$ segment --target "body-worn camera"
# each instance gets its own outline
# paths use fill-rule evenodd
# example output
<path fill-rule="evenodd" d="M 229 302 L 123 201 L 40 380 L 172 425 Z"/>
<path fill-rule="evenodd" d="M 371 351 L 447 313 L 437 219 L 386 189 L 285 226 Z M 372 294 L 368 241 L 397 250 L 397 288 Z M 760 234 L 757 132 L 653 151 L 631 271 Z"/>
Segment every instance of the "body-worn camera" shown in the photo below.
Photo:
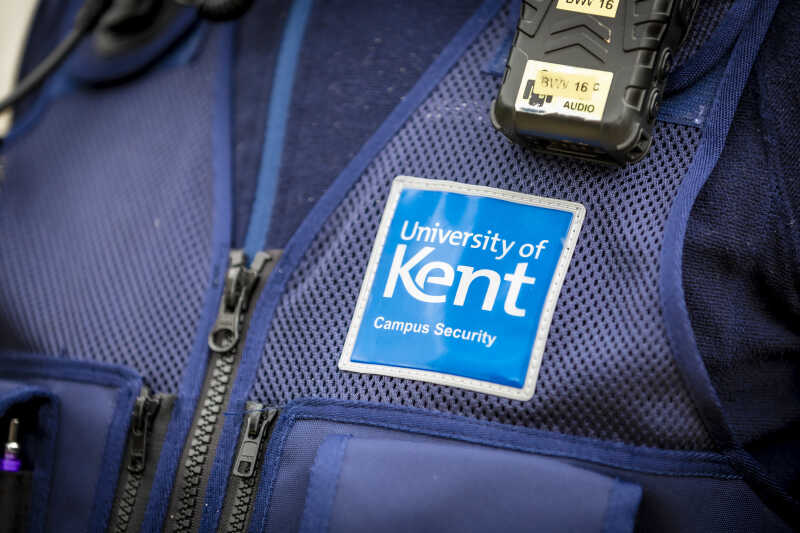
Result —
<path fill-rule="evenodd" d="M 646 155 L 651 145 L 653 128 L 674 54 L 683 41 L 697 7 L 697 0 L 523 0 L 521 15 L 498 96 L 492 105 L 491 116 L 494 126 L 513 141 L 536 150 L 618 165 L 636 162 Z"/>

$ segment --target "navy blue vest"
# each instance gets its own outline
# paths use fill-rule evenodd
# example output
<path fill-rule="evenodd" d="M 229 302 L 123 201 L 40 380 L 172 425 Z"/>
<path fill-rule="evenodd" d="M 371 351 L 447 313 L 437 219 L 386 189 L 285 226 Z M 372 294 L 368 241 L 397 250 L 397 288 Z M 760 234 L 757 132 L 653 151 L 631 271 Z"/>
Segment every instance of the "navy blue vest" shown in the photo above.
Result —
<path fill-rule="evenodd" d="M 275 0 L 258 2 L 240 21 L 213 25 L 186 7 L 163 40 L 136 55 L 112 61 L 98 59 L 85 42 L 45 85 L 16 108 L 14 126 L 0 148 L 0 436 L 11 418 L 19 419 L 25 489 L 27 531 L 703 531 L 788 531 L 800 524 L 800 218 L 800 87 L 797 83 L 800 4 L 787 0 L 704 1 L 670 78 L 649 154 L 637 164 L 618 169 L 526 150 L 495 131 L 488 116 L 521 7 L 514 1 L 425 2 Z M 339 364 L 393 181 L 398 175 L 453 182 L 582 204 L 586 213 L 552 316 L 532 398 L 523 400 L 428 379 L 343 370 Z M 22 69 L 29 70 L 49 51 L 80 2 L 42 2 L 34 22 Z M 236 339 L 208 335 L 230 323 Z"/>

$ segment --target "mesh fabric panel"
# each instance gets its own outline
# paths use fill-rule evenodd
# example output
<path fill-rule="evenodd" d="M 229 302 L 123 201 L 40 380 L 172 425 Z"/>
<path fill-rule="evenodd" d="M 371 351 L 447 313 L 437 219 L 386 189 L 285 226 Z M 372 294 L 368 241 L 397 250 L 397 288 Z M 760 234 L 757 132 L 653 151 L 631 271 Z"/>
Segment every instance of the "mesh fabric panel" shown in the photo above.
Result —
<path fill-rule="evenodd" d="M 639 164 L 620 170 L 531 153 L 509 143 L 489 122 L 488 109 L 500 81 L 480 70 L 505 34 L 506 14 L 501 12 L 370 165 L 320 231 L 289 282 L 276 311 L 257 380 L 255 397 L 268 404 L 282 404 L 297 397 L 328 397 L 374 401 L 434 409 L 478 418 L 574 434 L 672 448 L 706 448 L 710 444 L 681 381 L 667 344 L 661 318 L 657 286 L 662 229 L 674 194 L 699 142 L 698 130 L 676 125 L 658 125 L 651 154 Z M 466 182 L 581 202 L 587 207 L 586 220 L 558 302 L 533 400 L 520 402 L 444 386 L 387 377 L 341 372 L 337 364 L 392 178 L 401 174 Z"/>
<path fill-rule="evenodd" d="M 194 64 L 156 73 L 118 88 L 73 93 L 53 102 L 34 128 L 1 153 L 5 176 L 0 191 L 0 346 L 76 359 L 88 359 L 127 365 L 139 371 L 154 390 L 174 392 L 192 344 L 208 280 L 212 204 L 211 137 L 211 70 L 216 63 L 214 48 L 207 42 L 203 53 Z"/>

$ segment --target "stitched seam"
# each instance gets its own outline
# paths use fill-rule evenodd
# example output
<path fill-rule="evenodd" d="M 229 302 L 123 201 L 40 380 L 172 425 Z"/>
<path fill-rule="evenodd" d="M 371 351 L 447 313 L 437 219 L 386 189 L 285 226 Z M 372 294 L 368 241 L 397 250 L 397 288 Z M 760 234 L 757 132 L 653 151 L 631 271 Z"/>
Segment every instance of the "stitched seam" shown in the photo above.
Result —
<path fill-rule="evenodd" d="M 65 376 L 61 373 L 57 373 L 53 367 L 59 367 L 66 371 L 69 381 L 106 385 L 110 383 L 97 381 L 102 377 L 114 378 L 112 384 L 117 385 L 129 384 L 139 379 L 138 375 L 127 369 L 109 365 L 101 365 L 95 362 L 89 361 L 66 360 L 33 354 L 28 354 L 17 352 L 4 352 L 3 357 L 0 361 L 0 366 L 4 371 L 18 375 L 27 375 L 51 377 L 62 380 Z M 48 367 L 39 367 L 23 369 L 7 364 L 12 361 L 21 361 L 33 363 L 46 362 Z"/>
<path fill-rule="evenodd" d="M 324 518 L 321 531 L 327 532 L 329 528 L 329 525 L 335 499 L 337 493 L 342 471 L 342 466 L 346 447 L 350 437 L 345 435 L 337 444 L 336 455 L 336 476 L 331 488 L 332 489 L 329 498 L 326 515 Z"/>
<path fill-rule="evenodd" d="M 336 422 L 344 422 L 396 430 L 411 433 L 438 436 L 454 440 L 476 444 L 489 445 L 494 447 L 519 451 L 538 455 L 581 460 L 624 470 L 639 472 L 650 474 L 674 477 L 707 477 L 723 479 L 738 479 L 742 477 L 735 474 L 726 474 L 698 471 L 678 472 L 666 470 L 633 467 L 628 465 L 620 465 L 612 461 L 582 456 L 554 450 L 538 450 L 517 445 L 485 439 L 467 437 L 454 432 L 442 431 L 432 431 L 417 429 L 400 424 L 384 423 L 359 420 L 346 417 L 326 416 L 312 416 L 304 417 L 300 416 L 298 420 L 326 420 Z"/>
<path fill-rule="evenodd" d="M 268 463 L 265 469 L 264 475 L 269 476 L 264 498 L 267 506 L 267 511 L 273 495 L 278 473 L 280 469 L 280 459 L 282 458 L 288 436 L 296 421 L 296 417 L 292 414 L 287 413 L 285 419 L 278 421 L 276 430 L 280 429 L 281 431 L 274 454 L 269 445 L 267 450 L 268 458 Z M 265 512 L 262 517 L 260 527 L 255 531 L 265 531 L 269 512 Z M 250 531 L 254 531 L 254 523 L 251 523 Z"/>
<path fill-rule="evenodd" d="M 450 416 L 438 412 L 391 405 L 391 411 L 445 421 L 454 421 L 465 426 L 474 426 L 494 430 L 509 430 L 513 427 L 494 422 Z M 552 433 L 514 426 L 512 431 L 536 438 L 556 440 L 578 445 L 591 446 L 614 446 L 618 444 L 612 441 L 607 441 L 578 437 L 573 435 Z M 378 404 L 363 403 L 351 401 L 312 399 L 308 400 L 299 400 L 291 404 L 288 409 L 301 411 L 303 407 L 326 407 L 331 406 L 368 411 L 372 413 L 383 411 L 385 407 Z M 672 455 L 676 459 L 684 460 L 690 458 L 704 461 L 715 460 L 719 462 L 725 461 L 724 455 L 702 451 L 686 451 L 663 449 L 641 446 L 633 446 L 625 445 L 626 449 L 657 453 L 661 455 Z M 306 419 L 322 416 L 316 413 L 302 413 L 296 416 Z"/>

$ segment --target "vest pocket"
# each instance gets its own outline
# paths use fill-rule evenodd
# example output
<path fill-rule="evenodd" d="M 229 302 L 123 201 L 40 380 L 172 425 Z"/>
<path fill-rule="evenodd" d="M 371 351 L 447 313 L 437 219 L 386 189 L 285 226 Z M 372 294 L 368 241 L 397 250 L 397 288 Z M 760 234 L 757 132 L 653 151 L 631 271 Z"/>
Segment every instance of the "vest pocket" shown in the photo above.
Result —
<path fill-rule="evenodd" d="M 342 434 L 327 436 L 318 449 L 311 471 L 300 532 L 406 532 L 525 531 L 632 532 L 642 492 L 640 487 L 550 458 L 474 445 L 438 440 L 419 441 L 379 438 L 360 438 Z"/>
<path fill-rule="evenodd" d="M 112 504 L 132 409 L 142 384 L 140 377 L 125 367 L 0 350 L 0 396 L 5 397 L 27 391 L 46 402 L 37 409 L 38 418 L 32 415 L 20 418 L 19 437 L 23 453 L 23 464 L 33 469 L 31 502 L 38 510 L 32 508 L 30 513 L 32 524 L 29 530 L 75 532 L 104 530 Z M 48 446 L 43 450 L 33 450 L 27 456 L 26 446 L 38 442 L 40 432 Z M 54 414 L 47 415 L 46 406 L 57 407 L 57 431 Z M 46 473 L 46 483 L 37 477 Z M 32 425 L 34 419 L 38 420 L 39 426 Z"/>

